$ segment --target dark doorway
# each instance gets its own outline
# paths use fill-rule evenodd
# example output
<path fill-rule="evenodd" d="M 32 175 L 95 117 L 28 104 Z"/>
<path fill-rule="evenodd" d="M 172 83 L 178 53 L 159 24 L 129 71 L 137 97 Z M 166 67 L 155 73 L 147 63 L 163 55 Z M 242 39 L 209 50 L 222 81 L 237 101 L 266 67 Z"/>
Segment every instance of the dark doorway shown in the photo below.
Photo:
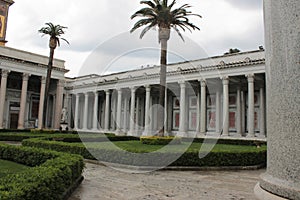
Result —
<path fill-rule="evenodd" d="M 11 113 L 10 116 L 10 129 L 17 129 L 18 125 L 18 120 L 19 114 L 17 113 Z"/>

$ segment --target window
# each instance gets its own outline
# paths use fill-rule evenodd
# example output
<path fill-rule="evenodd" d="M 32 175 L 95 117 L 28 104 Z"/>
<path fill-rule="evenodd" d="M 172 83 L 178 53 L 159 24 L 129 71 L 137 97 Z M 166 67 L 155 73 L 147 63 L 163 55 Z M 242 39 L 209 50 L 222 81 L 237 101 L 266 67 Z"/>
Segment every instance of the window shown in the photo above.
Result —
<path fill-rule="evenodd" d="M 39 96 L 35 95 L 33 95 L 31 96 L 30 107 L 30 119 L 38 119 L 39 107 Z"/>

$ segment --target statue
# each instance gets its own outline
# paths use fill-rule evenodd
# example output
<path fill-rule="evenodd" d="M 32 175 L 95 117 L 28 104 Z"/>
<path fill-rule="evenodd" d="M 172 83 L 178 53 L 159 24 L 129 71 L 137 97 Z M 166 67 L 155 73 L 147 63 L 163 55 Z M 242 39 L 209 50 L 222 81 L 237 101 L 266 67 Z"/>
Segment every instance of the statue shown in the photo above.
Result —
<path fill-rule="evenodd" d="M 66 108 L 65 107 L 62 109 L 61 116 L 61 121 L 62 123 L 66 123 L 68 117 L 68 113 Z"/>

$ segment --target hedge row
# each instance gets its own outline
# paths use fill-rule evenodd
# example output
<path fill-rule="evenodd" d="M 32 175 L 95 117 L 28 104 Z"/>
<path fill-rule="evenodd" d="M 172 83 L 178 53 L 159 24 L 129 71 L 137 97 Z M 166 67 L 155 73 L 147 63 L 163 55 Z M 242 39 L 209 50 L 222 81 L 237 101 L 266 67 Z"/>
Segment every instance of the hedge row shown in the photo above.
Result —
<path fill-rule="evenodd" d="M 55 133 L 51 134 L 39 133 L 21 133 L 11 132 L 8 132 L 4 133 L 0 133 L 0 141 L 21 141 L 25 139 L 42 137 L 49 141 L 52 140 L 67 142 L 72 143 L 72 142 L 76 143 L 84 141 L 85 142 L 104 142 L 109 140 L 112 141 L 122 141 L 139 140 L 139 138 L 138 137 L 128 136 L 116 136 L 112 134 L 109 133 L 105 134 L 100 133 L 98 134 L 85 134 L 83 133 L 79 135 L 76 133 L 69 134 Z"/>
<path fill-rule="evenodd" d="M 101 161 L 123 164 L 139 166 L 150 166 L 161 165 L 165 163 L 171 164 L 171 166 L 243 166 L 264 165 L 266 162 L 266 148 L 264 147 L 253 150 L 248 152 L 232 151 L 228 152 L 228 151 L 211 152 L 205 157 L 201 159 L 199 157 L 199 151 L 188 151 L 180 155 L 175 152 L 159 153 L 160 152 L 147 153 L 147 155 L 142 153 L 132 153 L 121 150 L 116 150 L 101 148 L 91 148 L 90 147 L 88 151 L 83 144 L 76 144 L 53 141 L 46 141 L 41 138 L 34 139 L 28 139 L 23 141 L 22 144 L 25 146 L 31 146 L 49 149 L 59 151 L 77 154 L 81 155 L 87 159 L 94 159 L 96 158 Z M 174 158 L 175 162 L 172 162 Z"/>
<path fill-rule="evenodd" d="M 181 144 L 181 138 L 179 137 L 168 137 L 152 136 L 143 136 L 145 137 L 140 137 L 140 142 L 141 140 L 142 144 L 155 145 L 166 145 L 170 144 L 174 145 Z"/>
<path fill-rule="evenodd" d="M 83 158 L 79 155 L 73 155 L 41 149 L 0 144 L 0 159 L 8 160 L 27 165 L 33 167 L 18 174 L 8 175 L 0 179 L 0 200 L 24 200 L 41 199 L 48 200 L 65 199 L 67 196 L 67 192 L 78 180 L 82 178 L 82 172 L 84 167 Z"/>

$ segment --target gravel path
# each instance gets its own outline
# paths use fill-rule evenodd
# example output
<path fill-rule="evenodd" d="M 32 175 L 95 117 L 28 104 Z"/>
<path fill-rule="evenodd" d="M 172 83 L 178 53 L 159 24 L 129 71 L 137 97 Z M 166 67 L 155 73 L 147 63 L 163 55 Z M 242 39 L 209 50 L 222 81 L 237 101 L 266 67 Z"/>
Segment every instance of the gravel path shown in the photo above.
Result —
<path fill-rule="evenodd" d="M 136 174 L 121 172 L 108 167 L 87 163 L 84 175 L 85 179 L 82 183 L 72 195 L 69 200 L 107 200 L 111 199 L 124 200 L 220 200 L 252 200 L 256 199 L 253 192 L 253 188 L 259 179 L 259 175 L 265 171 L 264 169 L 258 170 L 224 171 L 157 171 L 148 173 Z"/>

